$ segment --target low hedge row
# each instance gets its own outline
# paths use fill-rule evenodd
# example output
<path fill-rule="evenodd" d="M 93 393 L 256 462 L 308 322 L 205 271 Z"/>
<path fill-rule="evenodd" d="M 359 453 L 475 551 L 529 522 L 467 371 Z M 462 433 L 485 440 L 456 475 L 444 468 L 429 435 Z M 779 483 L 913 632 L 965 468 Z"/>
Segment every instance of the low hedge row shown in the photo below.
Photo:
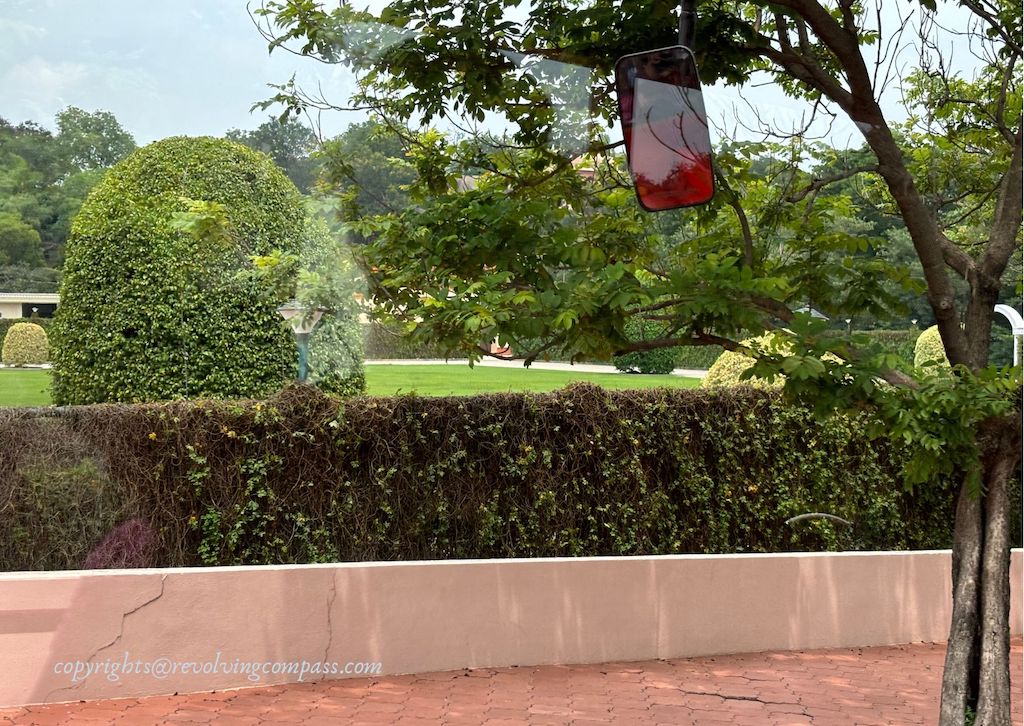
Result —
<path fill-rule="evenodd" d="M 862 420 L 838 417 L 820 425 L 772 395 L 744 387 L 722 391 L 680 390 L 609 391 L 580 384 L 549 394 L 507 394 L 451 398 L 331 398 L 306 387 L 291 387 L 270 401 L 85 406 L 66 409 L 0 410 L 0 539 L 0 570 L 57 569 L 124 564 L 174 566 L 410 559 L 785 551 L 789 550 L 934 548 L 950 545 L 953 486 L 949 481 L 908 494 L 899 483 L 900 451 L 862 437 Z M 785 519 L 805 512 L 828 512 L 854 521 L 852 529 L 819 519 L 786 526 Z"/>

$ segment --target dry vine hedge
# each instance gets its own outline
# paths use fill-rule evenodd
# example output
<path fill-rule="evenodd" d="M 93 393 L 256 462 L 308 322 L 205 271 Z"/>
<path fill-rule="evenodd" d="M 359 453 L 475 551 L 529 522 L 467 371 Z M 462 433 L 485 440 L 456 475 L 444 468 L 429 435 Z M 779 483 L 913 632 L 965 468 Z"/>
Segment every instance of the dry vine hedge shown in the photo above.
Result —
<path fill-rule="evenodd" d="M 947 483 L 907 494 L 899 477 L 900 455 L 883 442 L 866 441 L 859 421 L 840 417 L 822 424 L 770 394 L 750 389 L 608 391 L 582 383 L 549 394 L 505 394 L 444 398 L 332 398 L 305 387 L 292 387 L 268 401 L 207 401 L 0 411 L 0 570 L 63 569 L 98 563 L 112 550 L 148 551 L 143 564 L 163 566 L 371 560 L 844 549 L 899 549 L 949 546 L 953 488 Z M 787 517 L 810 511 L 830 512 L 855 521 L 852 530 L 819 521 L 786 526 Z M 147 544 L 115 541 L 139 536 L 141 521 Z"/>

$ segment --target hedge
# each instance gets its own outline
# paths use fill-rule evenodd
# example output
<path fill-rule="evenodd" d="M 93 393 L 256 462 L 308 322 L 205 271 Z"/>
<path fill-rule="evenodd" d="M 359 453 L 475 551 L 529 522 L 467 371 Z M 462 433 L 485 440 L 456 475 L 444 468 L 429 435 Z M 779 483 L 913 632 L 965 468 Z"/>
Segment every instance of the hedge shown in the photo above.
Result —
<path fill-rule="evenodd" d="M 937 548 L 949 546 L 953 514 L 951 481 L 906 493 L 899 477 L 901 453 L 884 442 L 867 442 L 859 418 L 837 418 L 817 425 L 805 411 L 789 407 L 772 394 L 744 387 L 721 391 L 683 390 L 609 391 L 579 383 L 555 393 L 441 398 L 331 398 L 308 387 L 289 387 L 271 401 L 219 401 L 75 407 L 68 409 L 0 410 L 0 500 L 10 503 L 0 511 L 0 570 L 63 569 L 131 561 L 137 565 L 182 566 L 461 558 L 789 551 L 793 550 Z M 820 520 L 785 525 L 786 518 L 806 512 L 828 512 L 854 521 L 852 529 Z"/>

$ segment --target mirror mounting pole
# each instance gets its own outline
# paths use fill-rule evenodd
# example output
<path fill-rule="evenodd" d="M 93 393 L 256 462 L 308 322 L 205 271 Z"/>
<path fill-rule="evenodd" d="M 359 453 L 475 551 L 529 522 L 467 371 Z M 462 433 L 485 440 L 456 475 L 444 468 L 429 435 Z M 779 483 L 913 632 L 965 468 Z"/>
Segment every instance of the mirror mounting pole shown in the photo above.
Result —
<path fill-rule="evenodd" d="M 679 44 L 693 51 L 696 39 L 696 13 L 695 8 L 696 0 L 680 0 L 679 27 Z"/>

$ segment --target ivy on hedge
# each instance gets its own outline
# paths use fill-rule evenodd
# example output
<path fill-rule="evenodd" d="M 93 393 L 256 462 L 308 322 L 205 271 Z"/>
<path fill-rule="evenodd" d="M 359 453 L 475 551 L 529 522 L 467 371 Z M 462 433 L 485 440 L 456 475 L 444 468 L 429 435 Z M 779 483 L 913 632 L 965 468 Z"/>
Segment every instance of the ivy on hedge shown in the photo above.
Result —
<path fill-rule="evenodd" d="M 0 411 L 0 436 L 12 443 L 0 457 L 0 499 L 12 503 L 0 513 L 0 570 L 78 568 L 114 524 L 139 519 L 151 526 L 155 541 L 153 566 L 295 563 L 326 561 L 784 551 L 788 550 L 928 548 L 949 546 L 955 484 L 946 481 L 908 493 L 901 485 L 902 452 L 865 438 L 862 419 L 837 417 L 819 425 L 806 411 L 787 406 L 772 394 L 752 389 L 608 391 L 589 385 L 578 385 L 549 394 L 507 394 L 444 398 L 332 398 L 307 387 L 291 387 L 270 401 L 207 401 L 146 405 L 74 407 L 58 414 Z M 828 512 L 854 521 L 852 529 L 819 520 L 786 526 L 785 519 L 811 510 Z M 68 486 L 87 477 L 90 486 Z"/>

